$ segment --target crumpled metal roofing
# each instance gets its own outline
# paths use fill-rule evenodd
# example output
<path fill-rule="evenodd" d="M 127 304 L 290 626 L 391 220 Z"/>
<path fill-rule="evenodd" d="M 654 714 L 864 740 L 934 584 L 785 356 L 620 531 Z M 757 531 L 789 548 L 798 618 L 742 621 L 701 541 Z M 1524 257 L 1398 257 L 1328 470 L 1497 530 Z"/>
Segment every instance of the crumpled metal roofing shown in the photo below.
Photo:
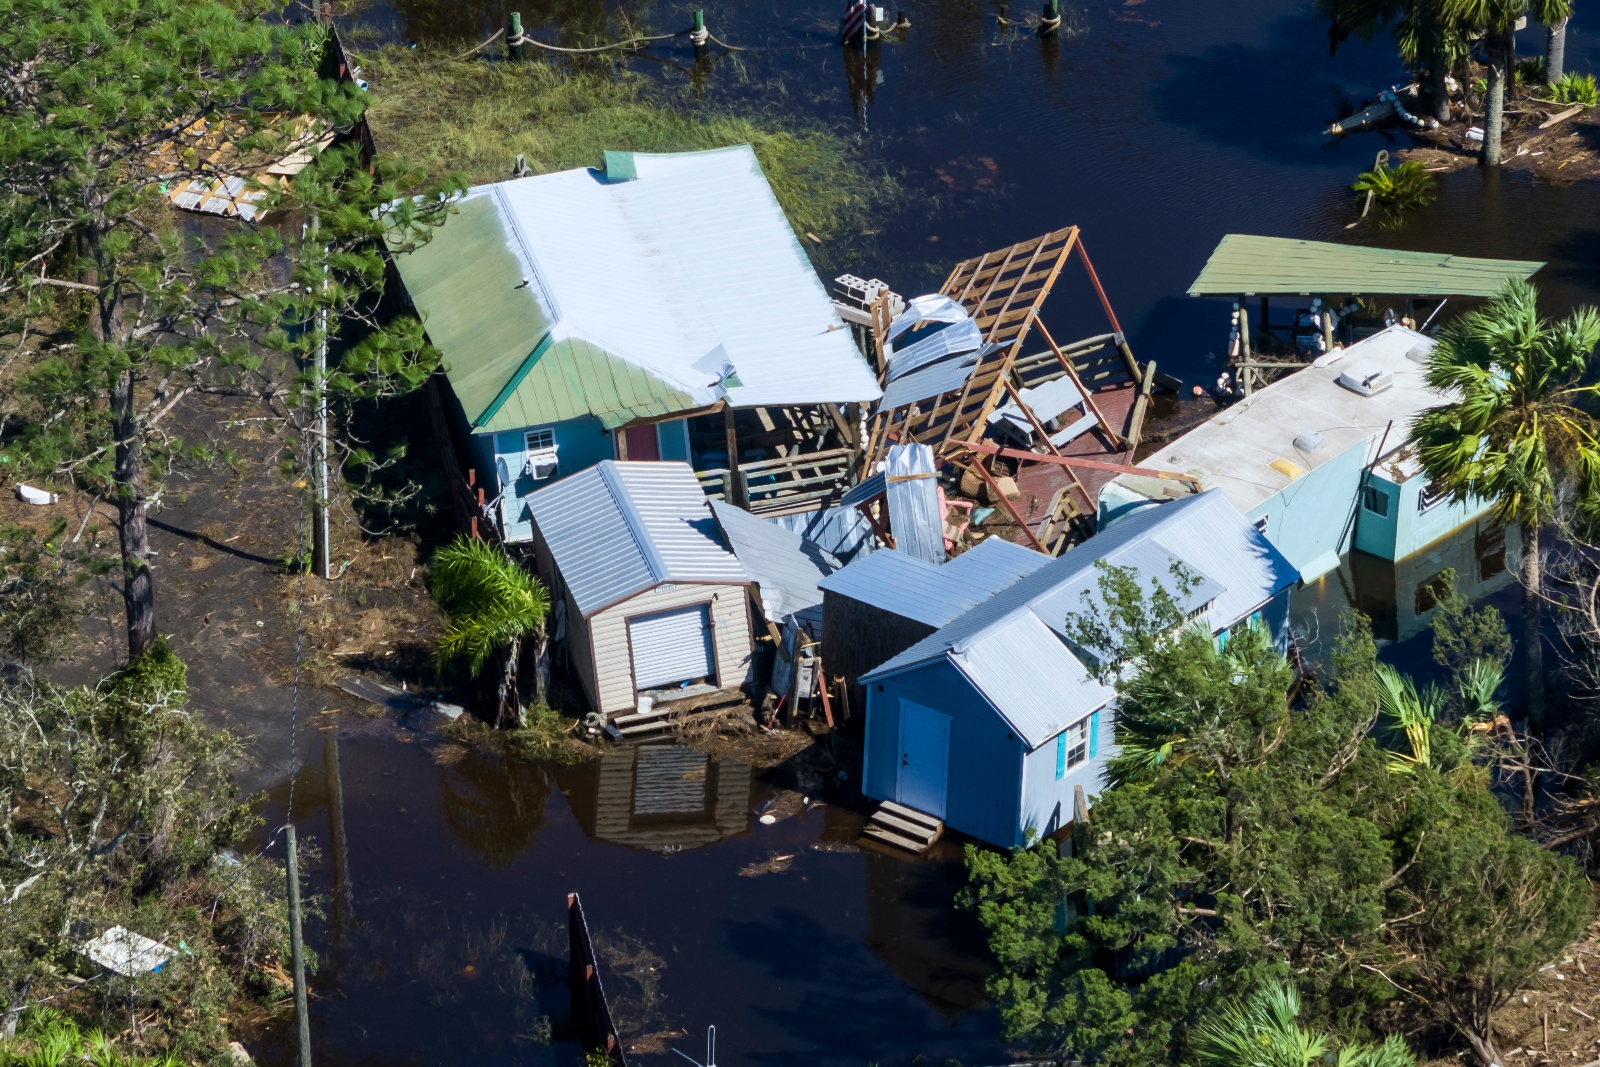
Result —
<path fill-rule="evenodd" d="M 882 393 L 780 209 L 748 145 L 702 152 L 634 155 L 636 180 L 609 182 L 588 167 L 474 188 L 427 245 L 394 259 L 469 418 L 480 431 L 504 430 L 591 414 L 609 426 L 704 406 L 724 397 L 737 407 L 876 400 Z"/>
<path fill-rule="evenodd" d="M 794 532 L 723 501 L 709 500 L 710 505 L 733 551 L 745 572 L 757 584 L 763 612 L 770 621 L 780 622 L 805 609 L 821 604 L 823 595 L 817 583 L 843 567 L 837 558 Z"/>
<path fill-rule="evenodd" d="M 1133 562 L 1163 571 L 1158 576 L 1169 589 L 1175 588 L 1164 561 L 1177 559 L 1211 583 L 1196 592 L 1201 596 L 1215 588 L 1210 620 L 1215 630 L 1231 625 L 1298 580 L 1298 572 L 1265 537 L 1236 511 L 1220 491 L 1214 490 L 1134 513 L 960 615 L 935 633 L 861 677 L 864 683 L 944 657 L 954 658 L 956 650 L 982 645 L 1016 613 L 1025 609 L 1043 621 L 1065 648 L 1066 615 L 1083 608 L 1079 599 L 1082 589 L 1097 590 L 1096 561 L 1117 565 Z M 1082 714 L 1063 705 L 1050 736 Z M 827 585 L 850 572 L 849 566 Z"/>
<path fill-rule="evenodd" d="M 1052 560 L 1050 556 L 991 537 L 941 566 L 897 552 L 880 551 L 859 559 L 819 583 L 820 588 L 909 619 L 939 628 Z"/>
<path fill-rule="evenodd" d="M 750 580 L 726 542 L 692 468 L 680 462 L 621 462 L 606 460 L 539 490 L 526 499 L 533 518 L 581 615 L 586 617 L 627 597 L 665 582 L 745 583 Z"/>
<path fill-rule="evenodd" d="M 881 412 L 891 411 L 899 407 L 960 389 L 971 375 L 973 367 L 985 352 L 967 352 L 932 364 L 892 380 L 886 386 L 878 407 Z"/>

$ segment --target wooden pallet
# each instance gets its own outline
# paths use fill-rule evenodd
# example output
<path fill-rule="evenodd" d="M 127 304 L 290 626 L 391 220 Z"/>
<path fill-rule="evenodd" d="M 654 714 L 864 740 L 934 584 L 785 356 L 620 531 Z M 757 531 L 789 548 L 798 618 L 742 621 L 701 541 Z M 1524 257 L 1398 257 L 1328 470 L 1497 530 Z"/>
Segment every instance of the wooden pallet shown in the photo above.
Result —
<path fill-rule="evenodd" d="M 940 839 L 944 831 L 944 824 L 936 818 L 890 801 L 883 801 L 863 829 L 864 836 L 919 856 Z"/>

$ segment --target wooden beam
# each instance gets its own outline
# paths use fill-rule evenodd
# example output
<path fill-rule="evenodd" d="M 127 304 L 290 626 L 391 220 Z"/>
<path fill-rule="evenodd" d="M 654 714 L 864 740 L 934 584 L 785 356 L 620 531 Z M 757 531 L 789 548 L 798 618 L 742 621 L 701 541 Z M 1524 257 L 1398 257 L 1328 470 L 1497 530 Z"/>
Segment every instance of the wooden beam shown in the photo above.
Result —
<path fill-rule="evenodd" d="M 1145 365 L 1145 371 L 1135 403 L 1131 419 L 1128 440 L 1129 458 L 1134 458 L 1133 454 L 1140 443 L 1143 423 L 1147 412 L 1156 373 L 1156 361 L 1152 359 Z"/>
<path fill-rule="evenodd" d="M 1114 445 L 1124 445 L 1124 439 L 1118 430 L 1111 426 L 1094 401 L 1092 391 L 1083 383 L 1071 361 L 1067 359 L 1056 344 L 1043 323 L 1037 323 L 1039 331 L 1070 376 L 1077 387 L 1090 411 L 1094 413 L 1097 419 L 1097 423 L 1110 438 Z"/>
<path fill-rule="evenodd" d="M 724 409 L 724 424 L 726 448 L 728 453 L 728 469 L 725 499 L 732 505 L 748 510 L 748 502 L 745 494 L 739 467 L 739 458 L 735 416 L 735 408 L 727 405 Z"/>
<path fill-rule="evenodd" d="M 1191 485 L 1196 492 L 1200 491 L 1199 479 L 1189 475 L 1119 464 L 1112 464 L 1071 455 L 1058 457 L 1045 454 L 1004 448 L 981 441 L 968 440 L 957 443 L 957 447 L 977 453 L 1000 456 L 1036 462 L 1044 462 L 1123 474 L 1129 474 L 1181 482 Z"/>
<path fill-rule="evenodd" d="M 992 494 L 1011 515 L 1021 528 L 1035 550 L 1045 552 L 1043 546 L 1028 523 L 1022 516 L 1010 499 L 1002 493 L 991 472 L 987 470 L 981 461 L 976 461 L 971 465 L 980 475 L 988 486 Z M 1024 455 L 1037 455 L 1032 453 L 1024 453 Z"/>
<path fill-rule="evenodd" d="M 1013 400 L 1026 416 L 1032 426 L 1052 455 L 1058 457 L 1062 455 L 1056 447 L 1049 439 L 1049 435 L 1030 408 L 1022 399 L 1018 391 L 1008 380 L 1005 387 Z M 1070 467 L 1064 467 L 1072 481 L 1071 485 L 1081 493 L 1087 506 L 1092 510 L 1093 502 L 1086 488 L 1072 471 Z"/>

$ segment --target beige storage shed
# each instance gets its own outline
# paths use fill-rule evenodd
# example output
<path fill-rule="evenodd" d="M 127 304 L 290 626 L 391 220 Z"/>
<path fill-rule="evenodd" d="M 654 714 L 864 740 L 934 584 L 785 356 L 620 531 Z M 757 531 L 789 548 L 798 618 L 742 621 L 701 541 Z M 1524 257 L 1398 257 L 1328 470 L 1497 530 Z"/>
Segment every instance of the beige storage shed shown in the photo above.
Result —
<path fill-rule="evenodd" d="M 750 680 L 753 663 L 752 618 L 749 606 L 751 580 L 730 548 L 690 466 L 672 462 L 619 462 L 607 460 L 536 492 L 528 499 L 538 571 L 558 602 L 571 663 L 592 706 L 609 717 L 634 711 L 641 693 L 662 700 L 681 693 L 744 687 Z"/>

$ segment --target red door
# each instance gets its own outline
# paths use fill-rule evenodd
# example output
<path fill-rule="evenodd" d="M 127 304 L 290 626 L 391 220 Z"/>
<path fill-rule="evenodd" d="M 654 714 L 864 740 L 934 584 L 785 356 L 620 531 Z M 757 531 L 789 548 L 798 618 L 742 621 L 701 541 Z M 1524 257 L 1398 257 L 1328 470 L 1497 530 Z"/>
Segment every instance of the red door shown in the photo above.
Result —
<path fill-rule="evenodd" d="M 625 428 L 622 432 L 623 436 L 621 442 L 627 461 L 660 461 L 660 453 L 656 427 L 652 425 Z"/>

